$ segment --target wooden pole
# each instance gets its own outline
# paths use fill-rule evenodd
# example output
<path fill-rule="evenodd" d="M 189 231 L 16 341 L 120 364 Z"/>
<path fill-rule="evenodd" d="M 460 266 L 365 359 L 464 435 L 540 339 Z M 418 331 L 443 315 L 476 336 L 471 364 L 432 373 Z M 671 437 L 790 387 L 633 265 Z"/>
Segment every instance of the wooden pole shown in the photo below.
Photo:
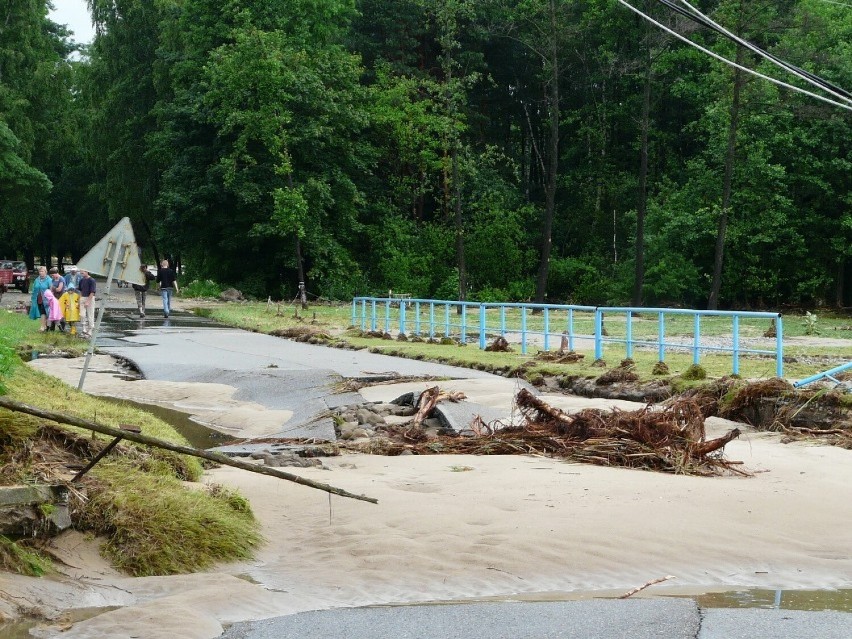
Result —
<path fill-rule="evenodd" d="M 60 423 L 64 423 L 115 437 L 119 437 L 142 444 L 204 459 L 256 473 L 275 477 L 341 496 L 377 504 L 379 500 L 363 495 L 356 495 L 341 489 L 274 468 L 254 464 L 231 458 L 223 454 L 176 444 L 130 431 L 114 428 L 72 416 L 42 409 L 0 396 L 0 407 Z"/>

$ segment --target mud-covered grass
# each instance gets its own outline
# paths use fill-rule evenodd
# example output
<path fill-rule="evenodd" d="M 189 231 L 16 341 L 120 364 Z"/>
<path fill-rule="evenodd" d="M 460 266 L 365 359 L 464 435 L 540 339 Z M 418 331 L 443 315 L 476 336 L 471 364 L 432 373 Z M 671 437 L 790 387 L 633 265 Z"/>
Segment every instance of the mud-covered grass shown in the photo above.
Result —
<path fill-rule="evenodd" d="M 72 520 L 76 529 L 104 536 L 103 553 L 119 568 L 133 575 L 170 574 L 197 571 L 218 562 L 247 558 L 261 539 L 248 503 L 237 494 L 221 488 L 197 489 L 183 482 L 199 480 L 203 471 L 198 459 L 123 441 L 73 488 L 70 499 Z M 74 341 L 69 336 L 47 336 L 38 332 L 36 322 L 22 323 L 16 314 L 0 313 L 0 348 L 4 352 L 1 385 L 9 398 L 48 410 L 64 413 L 115 427 L 125 423 L 139 426 L 144 434 L 184 445 L 188 442 L 163 421 L 142 410 L 93 397 L 26 366 L 16 353 L 51 344 L 64 351 L 64 340 Z M 57 424 L 5 409 L 0 409 L 0 484 L 37 483 L 65 483 L 111 440 L 107 437 L 65 424 Z M 39 553 L 37 540 L 0 540 L 0 568 L 36 576 L 48 570 L 49 560 Z"/>
<path fill-rule="evenodd" d="M 237 494 L 218 487 L 209 487 L 202 490 L 187 490 L 175 476 L 140 471 L 119 462 L 102 465 L 88 488 L 88 501 L 80 505 L 76 518 L 79 525 L 107 538 L 101 551 L 118 568 L 137 576 L 159 575 L 203 570 L 222 560 L 244 559 L 250 557 L 254 548 L 261 540 L 256 523 L 247 502 Z"/>

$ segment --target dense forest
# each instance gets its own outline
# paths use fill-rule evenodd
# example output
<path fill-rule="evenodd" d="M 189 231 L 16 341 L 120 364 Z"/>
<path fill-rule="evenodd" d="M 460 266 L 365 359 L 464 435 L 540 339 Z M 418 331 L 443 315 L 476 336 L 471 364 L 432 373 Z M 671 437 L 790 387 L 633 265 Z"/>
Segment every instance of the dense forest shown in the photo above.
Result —
<path fill-rule="evenodd" d="M 0 12 L 0 256 L 36 263 L 77 259 L 120 218 L 129 216 L 148 262 L 167 256 L 181 264 L 184 280 L 208 278 L 257 296 L 292 298 L 300 280 L 311 294 L 336 299 L 395 290 L 419 297 L 734 308 L 852 305 L 852 102 L 844 89 L 852 89 L 852 2 L 845 0 L 628 0 L 640 15 L 623 0 L 88 0 L 97 34 L 93 44 L 81 48 L 65 27 L 48 20 L 49 0 L 6 0 Z"/>

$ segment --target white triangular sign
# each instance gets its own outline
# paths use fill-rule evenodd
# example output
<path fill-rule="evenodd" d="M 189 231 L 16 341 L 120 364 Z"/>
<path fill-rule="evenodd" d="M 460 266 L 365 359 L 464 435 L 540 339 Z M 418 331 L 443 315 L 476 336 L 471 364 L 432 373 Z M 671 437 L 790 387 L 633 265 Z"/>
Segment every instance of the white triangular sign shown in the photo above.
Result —
<path fill-rule="evenodd" d="M 132 227 L 129 218 L 125 217 L 120 220 L 104 237 L 77 262 L 79 270 L 86 270 L 91 274 L 109 276 L 112 261 L 117 260 L 113 275 L 113 279 L 144 285 L 146 283 L 140 270 L 141 264 L 139 253 Z"/>

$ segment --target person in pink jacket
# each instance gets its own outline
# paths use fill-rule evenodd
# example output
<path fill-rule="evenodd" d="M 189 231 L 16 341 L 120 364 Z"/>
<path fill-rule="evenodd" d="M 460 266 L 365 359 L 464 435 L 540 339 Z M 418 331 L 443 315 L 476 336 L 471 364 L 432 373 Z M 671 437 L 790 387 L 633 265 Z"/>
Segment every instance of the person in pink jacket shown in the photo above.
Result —
<path fill-rule="evenodd" d="M 65 324 L 63 314 L 60 308 L 59 302 L 50 289 L 43 292 L 43 297 L 47 314 L 47 331 L 54 331 L 58 326 L 60 331 L 64 331 Z"/>

